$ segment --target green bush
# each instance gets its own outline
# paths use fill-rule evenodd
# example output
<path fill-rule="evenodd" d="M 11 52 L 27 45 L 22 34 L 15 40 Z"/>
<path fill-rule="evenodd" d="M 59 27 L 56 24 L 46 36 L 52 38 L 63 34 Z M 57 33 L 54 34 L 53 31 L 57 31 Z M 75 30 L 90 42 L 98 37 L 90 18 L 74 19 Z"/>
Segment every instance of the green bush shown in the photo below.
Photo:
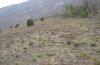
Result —
<path fill-rule="evenodd" d="M 16 24 L 15 28 L 18 28 L 19 26 L 19 24 Z"/>
<path fill-rule="evenodd" d="M 27 26 L 33 26 L 34 25 L 34 21 L 32 19 L 28 19 L 27 22 Z"/>

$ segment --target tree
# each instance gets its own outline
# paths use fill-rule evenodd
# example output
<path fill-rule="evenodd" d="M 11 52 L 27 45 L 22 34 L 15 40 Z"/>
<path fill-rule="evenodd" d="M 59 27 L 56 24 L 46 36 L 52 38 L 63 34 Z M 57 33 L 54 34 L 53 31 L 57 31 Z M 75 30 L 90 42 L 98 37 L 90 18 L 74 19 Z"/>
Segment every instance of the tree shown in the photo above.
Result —
<path fill-rule="evenodd" d="M 91 18 L 92 17 L 96 16 L 98 13 L 97 3 L 96 2 L 98 1 L 90 0 L 85 0 L 83 1 L 84 5 L 84 8 L 87 13 L 87 17 Z"/>
<path fill-rule="evenodd" d="M 75 17 L 76 15 L 76 8 L 72 5 L 68 5 L 70 6 L 66 6 L 65 9 L 64 13 L 64 17 Z"/>

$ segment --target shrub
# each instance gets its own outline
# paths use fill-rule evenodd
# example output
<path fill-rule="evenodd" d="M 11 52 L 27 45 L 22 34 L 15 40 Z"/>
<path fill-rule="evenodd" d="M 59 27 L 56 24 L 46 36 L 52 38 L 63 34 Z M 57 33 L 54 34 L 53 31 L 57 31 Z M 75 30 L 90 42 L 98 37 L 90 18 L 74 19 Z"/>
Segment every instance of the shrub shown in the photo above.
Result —
<path fill-rule="evenodd" d="M 32 46 L 33 44 L 33 42 L 31 42 L 30 41 L 29 46 Z"/>
<path fill-rule="evenodd" d="M 39 20 L 44 21 L 44 17 L 40 17 L 42 18 Z"/>
<path fill-rule="evenodd" d="M 31 26 L 34 25 L 34 21 L 32 19 L 28 19 L 27 22 L 27 26 Z"/>
<path fill-rule="evenodd" d="M 91 44 L 92 47 L 96 47 L 96 44 Z"/>
<path fill-rule="evenodd" d="M 53 57 L 55 55 L 53 54 L 47 54 L 48 57 Z"/>
<path fill-rule="evenodd" d="M 66 43 L 69 45 L 72 43 L 69 41 Z"/>
<path fill-rule="evenodd" d="M 14 26 L 10 26 L 10 29 L 14 28 L 12 27 Z"/>
<path fill-rule="evenodd" d="M 74 46 L 75 47 L 79 47 L 81 45 L 79 43 L 75 43 Z"/>
<path fill-rule="evenodd" d="M 18 28 L 19 26 L 19 24 L 16 24 L 15 28 Z"/>

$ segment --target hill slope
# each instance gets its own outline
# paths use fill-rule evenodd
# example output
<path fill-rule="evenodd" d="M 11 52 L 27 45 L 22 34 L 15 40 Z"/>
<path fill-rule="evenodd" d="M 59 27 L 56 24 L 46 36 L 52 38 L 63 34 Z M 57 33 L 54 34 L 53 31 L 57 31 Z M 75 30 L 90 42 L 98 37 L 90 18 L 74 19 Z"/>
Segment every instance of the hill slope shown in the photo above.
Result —
<path fill-rule="evenodd" d="M 43 17 L 49 16 L 53 15 L 60 14 L 64 8 L 65 5 L 68 4 L 72 3 L 75 4 L 79 4 L 77 3 L 81 4 L 78 2 L 81 2 L 81 0 L 74 0 L 76 1 L 72 0 L 42 0 L 44 1 L 38 0 L 28 0 L 30 1 L 19 4 L 10 6 L 0 9 L 0 28 L 7 28 L 11 26 L 11 25 L 14 26 L 19 23 L 23 23 L 24 22 L 29 18 L 34 18 L 32 19 Z M 73 1 L 75 2 L 72 2 Z"/>
<path fill-rule="evenodd" d="M 35 25 L 31 27 L 26 27 L 22 28 L 14 29 L 2 34 L 0 37 L 0 65 L 95 65 L 100 62 L 97 61 L 100 60 L 100 24 L 99 20 L 80 19 L 67 19 L 58 17 L 56 18 L 49 18 L 44 20 L 46 21 L 42 22 L 35 22 Z"/>

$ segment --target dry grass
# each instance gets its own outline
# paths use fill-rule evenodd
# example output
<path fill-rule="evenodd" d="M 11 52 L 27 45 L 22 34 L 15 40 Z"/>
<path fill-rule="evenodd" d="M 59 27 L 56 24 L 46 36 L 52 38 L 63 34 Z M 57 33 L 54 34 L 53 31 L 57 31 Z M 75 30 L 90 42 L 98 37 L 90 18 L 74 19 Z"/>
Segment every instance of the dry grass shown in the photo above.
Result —
<path fill-rule="evenodd" d="M 2 34 L 0 37 L 0 65 L 88 65 L 93 64 L 95 65 L 94 61 L 97 59 L 100 60 L 100 52 L 98 52 L 100 48 L 100 39 L 99 41 L 100 33 L 100 23 L 98 22 L 99 20 L 81 19 L 76 19 L 70 18 L 70 19 L 58 17 L 54 18 L 46 18 L 44 22 L 40 22 L 40 21 L 35 22 L 35 25 L 31 27 L 23 26 L 16 29 L 9 30 L 3 33 Z M 94 46 L 94 45 L 91 46 L 91 44 L 95 44 L 95 46 L 96 47 L 91 47 Z M 95 59 L 91 58 L 93 56 Z M 95 64 L 97 65 L 99 64 Z"/>

